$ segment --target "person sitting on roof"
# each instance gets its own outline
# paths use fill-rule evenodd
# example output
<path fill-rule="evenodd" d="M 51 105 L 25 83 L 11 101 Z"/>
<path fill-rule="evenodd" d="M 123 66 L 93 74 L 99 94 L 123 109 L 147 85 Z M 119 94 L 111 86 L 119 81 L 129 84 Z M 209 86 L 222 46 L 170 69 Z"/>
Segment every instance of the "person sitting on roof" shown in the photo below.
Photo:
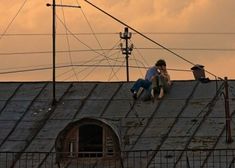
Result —
<path fill-rule="evenodd" d="M 160 75 L 159 71 L 157 69 L 157 62 L 156 64 L 148 69 L 145 76 L 145 79 L 139 78 L 134 84 L 131 89 L 130 89 L 133 95 L 133 98 L 136 99 L 137 99 L 137 94 L 139 90 L 141 87 L 148 91 L 148 89 L 149 91 L 150 89 L 149 94 L 151 90 L 151 87 L 150 87 L 152 83 L 152 81 L 155 77 L 156 76 Z"/>
<path fill-rule="evenodd" d="M 163 94 L 169 92 L 169 89 L 172 83 L 171 84 L 170 76 L 167 71 L 166 67 L 166 63 L 165 60 L 161 59 L 157 61 L 156 66 L 159 72 L 155 75 L 153 77 L 152 81 L 152 85 L 151 94 L 152 98 L 155 98 L 156 94 L 159 93 L 158 98 L 159 99 L 163 99 L 161 98 L 165 95 Z"/>

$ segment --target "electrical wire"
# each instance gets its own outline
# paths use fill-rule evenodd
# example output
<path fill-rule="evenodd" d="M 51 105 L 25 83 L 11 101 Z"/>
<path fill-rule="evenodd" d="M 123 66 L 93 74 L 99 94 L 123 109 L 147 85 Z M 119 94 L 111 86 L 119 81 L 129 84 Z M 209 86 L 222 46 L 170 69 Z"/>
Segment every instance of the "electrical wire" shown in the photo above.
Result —
<path fill-rule="evenodd" d="M 129 28 L 143 37 L 153 43 L 164 49 L 170 53 L 181 59 L 190 64 L 194 66 L 196 66 L 196 64 L 195 64 L 182 56 L 166 47 L 163 45 L 150 38 L 139 31 L 130 26 L 122 21 L 111 15 L 95 5 L 87 0 L 84 0 L 84 1 L 100 11 L 110 17 L 116 21 Z M 216 75 L 210 72 L 205 69 L 204 70 L 204 71 L 213 76 L 216 78 L 218 77 L 219 79 L 224 80 L 220 77 L 219 77 Z"/>
<path fill-rule="evenodd" d="M 25 0 L 19 10 L 15 16 L 11 21 L 7 27 L 3 34 L 2 33 L 0 39 L 5 35 L 8 30 L 10 26 L 13 22 L 19 13 L 21 11 L 27 0 Z M 235 49 L 209 49 L 211 52 L 211 50 L 216 51 L 235 51 Z M 74 32 L 73 34 L 68 30 L 64 19 L 64 24 L 63 24 L 66 30 L 66 36 L 70 35 L 67 33 L 70 32 L 74 37 Z M 163 46 L 162 46 L 158 43 L 160 47 L 162 47 L 161 49 L 169 50 L 178 50 L 175 48 L 167 48 Z M 180 33 L 165 32 L 162 32 L 160 33 L 157 34 L 178 34 Z M 212 34 L 217 34 L 215 33 L 205 33 L 195 32 L 197 33 L 190 33 L 192 34 L 207 34 L 211 35 Z M 180 50 L 198 50 L 196 49 L 187 49 L 177 48 Z M 3 55 L 5 54 L 14 55 L 14 53 L 0 53 L 1 56 L 1 54 Z M 144 34 L 155 34 L 157 33 L 151 32 L 147 32 Z M 68 53 L 71 54 L 70 47 L 69 47 L 68 51 L 64 51 L 66 52 L 70 52 Z M 107 49 L 102 49 L 102 46 L 101 48 L 99 51 L 109 50 Z M 196 65 L 189 61 L 184 58 L 185 60 L 186 61 L 194 65 Z M 233 34 L 231 33 L 216 33 L 219 34 Z M 98 52 L 95 52 L 96 53 L 103 56 L 105 55 Z M 180 34 L 191 34 L 189 33 L 191 32 L 187 32 L 183 33 Z M 91 49 L 86 51 L 92 51 L 94 52 L 94 49 L 89 48 Z M 212 74 L 207 71 L 205 71 L 212 75 L 216 77 L 218 76 Z M 70 66 L 74 67 L 73 66 L 73 61 L 72 61 Z M 37 68 L 38 70 L 42 70 L 44 68 Z M 94 34 L 98 34 L 100 33 L 96 33 L 92 32 L 93 36 Z M 197 49 L 200 50 L 209 50 L 207 49 Z M 116 65 L 115 63 L 115 67 L 116 66 L 122 67 L 120 65 Z M 27 70 L 20 70 L 22 71 L 26 72 L 28 70 L 26 69 Z M 26 54 L 22 52 L 17 54 Z M 37 52 L 28 52 L 31 54 Z M 46 53 L 44 52 L 39 52 L 36 54 L 41 53 Z M 109 65 L 109 67 L 112 67 L 114 65 Z M 177 55 L 181 57 L 180 55 L 176 54 L 175 53 L 176 57 Z M 104 33 L 107 34 L 113 34 L 111 33 Z M 117 73 L 113 71 L 114 75 L 115 74 Z M 17 73 L 21 71 L 19 70 L 19 71 L 15 72 Z M 147 49 L 152 49 L 150 48 L 144 48 Z M 154 48 L 156 49 L 160 49 L 161 48 Z M 139 34 L 139 32 L 138 32 L 135 34 Z M 156 45 L 157 42 L 154 41 Z M 141 49 L 145 49 L 143 48 L 138 48 Z M 108 60 L 109 63 L 109 57 L 107 60 Z M 86 35 L 88 34 L 90 33 L 86 33 Z M 127 26 L 130 28 L 132 27 Z M 187 70 L 190 71 L 191 73 L 191 70 Z M 81 42 L 80 39 L 79 41 Z M 137 62 L 136 63 L 138 66 Z M 87 0 L 86 2 L 88 2 Z M 63 50 L 62 52 L 64 52 Z M 170 52 L 172 51 L 168 51 Z M 174 52 L 172 53 L 174 54 Z M 104 57 L 106 58 L 108 57 Z M 134 60 L 136 60 L 135 58 Z M 1 71 L 0 73 L 1 75 Z M 62 4 L 62 1 L 61 2 Z M 63 14 L 64 16 L 64 13 Z M 117 61 L 117 58 L 116 59 Z"/>
<path fill-rule="evenodd" d="M 28 72 L 39 71 L 47 70 L 51 70 L 53 68 L 48 66 L 48 67 L 33 68 L 20 70 L 8 71 L 0 72 L 0 75 L 12 74 Z M 117 67 L 124 67 L 126 66 L 118 65 L 113 65 L 99 64 L 101 65 L 96 65 L 97 67 L 110 68 L 110 66 Z M 85 67 L 94 67 L 94 64 L 75 64 L 72 66 Z M 191 70 L 183 69 L 177 69 L 171 68 L 167 68 L 167 70 L 172 71 L 177 71 L 192 72 Z M 61 66 L 56 66 L 56 69 L 67 68 L 73 65 L 59 65 Z M 146 67 L 134 66 L 130 66 L 130 68 L 134 68 L 138 69 L 139 68 L 146 69 Z"/>
<path fill-rule="evenodd" d="M 137 58 L 136 58 L 134 53 L 132 53 L 132 57 L 133 57 L 135 62 L 138 67 L 139 65 L 139 64 L 137 60 Z M 140 74 L 141 74 L 142 77 L 144 77 L 144 75 L 141 70 L 140 68 L 138 69 Z M 145 68 L 145 65 L 144 66 Z"/>
<path fill-rule="evenodd" d="M 86 76 L 81 80 L 83 80 L 87 77 L 98 67 L 100 67 L 96 64 L 99 64 L 104 61 L 104 60 L 100 60 L 102 61 L 98 61 L 98 63 L 95 63 L 94 62 L 93 67 L 90 71 L 91 72 L 88 72 Z M 108 67 L 112 67 L 112 68 L 117 66 L 113 65 L 107 65 Z M 117 75 L 116 78 L 118 79 Z M 105 60 L 105 61 L 106 61 L 107 60 Z M 95 65 L 95 66 L 94 67 L 94 65 Z M 114 73 L 115 73 L 115 72 L 114 71 Z"/>
<path fill-rule="evenodd" d="M 111 79 L 113 79 L 114 75 L 118 81 L 117 75 L 116 75 L 119 70 L 117 70 L 115 71 L 114 72 L 113 76 L 111 72 L 108 79 L 109 82 Z M 117 53 L 116 51 L 116 55 L 115 53 L 116 57 L 115 60 L 118 60 L 119 60 L 120 56 L 120 52 L 122 51 L 118 51 Z M 115 65 L 117 65 L 117 61 L 115 61 L 114 64 Z"/>
<path fill-rule="evenodd" d="M 82 12 L 83 16 L 85 19 L 92 33 L 100 48 L 103 49 L 103 48 L 100 42 L 93 29 L 92 26 L 89 21 L 88 18 L 87 18 L 85 13 L 82 8 L 80 8 L 81 12 Z M 108 60 L 107 56 L 104 57 L 107 59 L 108 64 L 110 64 L 109 60 Z M 112 67 L 111 68 L 112 71 L 115 75 L 115 73 Z M 79 6 L 78 0 L 76 0 L 76 1 Z M 104 52 L 103 51 L 103 55 L 106 55 Z"/>
<path fill-rule="evenodd" d="M 68 32 L 66 28 L 65 30 L 66 34 L 66 38 L 68 50 L 69 52 L 68 51 L 70 63 L 72 65 L 71 68 L 78 82 L 78 78 L 75 70 L 73 66 L 73 62 L 71 54 L 71 50 L 70 43 L 68 36 Z M 65 26 L 66 25 L 66 21 L 65 17 L 64 10 L 65 9 L 61 8 L 64 21 Z M 63 5 L 62 0 L 60 0 L 61 4 L 62 5 Z"/>
<path fill-rule="evenodd" d="M 222 52 L 224 51 L 226 52 L 233 51 L 231 52 L 235 51 L 235 49 L 231 48 L 168 48 L 172 50 L 187 51 L 207 51 Z M 21 52 L 12 52 L 0 53 L 1 56 L 20 55 L 28 55 L 45 54 L 49 54 L 53 51 L 23 51 Z M 108 48 L 104 49 L 105 48 L 101 49 L 89 49 L 71 50 L 57 50 L 56 53 L 66 53 L 71 52 L 69 53 L 86 52 L 92 52 L 97 51 L 95 52 L 101 51 L 118 50 L 120 50 L 120 48 Z M 144 58 L 142 54 L 141 55 L 140 50 L 163 50 L 162 48 L 158 48 L 140 47 L 141 48 L 134 47 L 138 53 L 142 58 Z M 146 64 L 148 64 L 146 60 L 144 59 L 143 59 Z"/>
<path fill-rule="evenodd" d="M 16 13 L 15 15 L 9 23 L 3 33 L 1 34 L 0 39 L 1 41 L 2 38 L 6 33 L 16 18 L 25 5 L 27 1 L 28 0 L 25 0 L 22 4 L 19 9 Z"/>
<path fill-rule="evenodd" d="M 123 67 L 125 67 L 124 63 L 125 65 L 125 60 L 123 60 L 123 63 L 118 67 L 116 72 L 114 73 L 118 73 L 119 70 Z M 108 81 L 112 80 L 113 79 L 115 74 L 112 76 L 111 75 Z M 119 80 L 118 77 L 117 80 Z"/>
<path fill-rule="evenodd" d="M 105 57 L 107 56 L 103 54 L 98 52 L 90 47 L 90 46 L 85 43 L 78 38 L 70 31 L 66 25 L 65 26 L 61 19 L 57 16 L 57 18 L 63 25 L 68 31 L 71 35 L 73 35 L 74 38 L 78 41 L 85 46 L 98 55 Z"/>
<path fill-rule="evenodd" d="M 57 16 L 58 19 L 68 31 L 69 33 L 73 35 L 73 37 L 79 41 L 81 43 L 94 52 L 99 55 L 107 58 L 107 56 L 101 53 L 94 51 L 93 49 L 83 42 L 78 38 L 74 35 L 73 34 L 68 28 L 61 20 L 58 16 Z M 95 68 L 92 68 L 94 69 L 90 71 L 87 75 L 90 75 L 91 73 Z"/>
<path fill-rule="evenodd" d="M 96 60 L 98 59 L 95 60 L 95 57 L 89 60 L 82 64 L 86 65 L 84 64 L 89 63 L 92 61 L 93 61 L 97 61 L 93 63 L 93 67 L 90 72 L 89 71 L 87 75 L 89 75 L 97 68 L 97 64 L 101 63 L 102 62 L 107 60 L 107 58 Z M 86 70 L 87 69 L 89 68 L 85 68 L 78 72 L 79 73 L 80 73 Z M 108 58 L 111 60 L 115 62 L 117 62 L 119 61 L 111 58 Z M 112 47 L 114 48 L 118 42 Z M 110 52 L 113 50 L 108 51 Z M 85 78 L 84 76 L 83 80 Z M 110 57 L 112 56 L 111 54 Z M 112 65 L 111 67 L 113 68 Z"/>
<path fill-rule="evenodd" d="M 144 34 L 155 35 L 217 35 L 226 35 L 230 36 L 231 35 L 235 35 L 235 32 L 140 32 Z M 4 36 L 52 36 L 51 33 L 5 33 Z M 119 32 L 97 32 L 94 34 L 99 35 L 119 35 Z M 74 32 L 74 35 L 93 35 L 93 33 L 87 32 L 77 33 L 79 32 Z M 58 33 L 55 35 L 62 36 L 66 36 L 66 34 L 64 33 Z M 133 32 L 132 34 L 139 34 L 134 32 Z M 2 33 L 0 36 L 1 36 L 4 34 Z"/>
<path fill-rule="evenodd" d="M 0 53 L 1 56 L 7 55 L 5 56 L 16 55 L 27 55 L 42 54 L 50 54 L 53 52 L 51 51 L 26 51 L 22 52 L 16 52 Z M 108 48 L 110 49 L 88 49 L 72 50 L 57 50 L 56 53 L 66 53 L 71 52 L 69 53 L 84 52 L 92 52 L 97 51 L 95 52 L 102 51 L 107 51 L 111 50 L 113 48 Z M 119 48 L 115 48 L 117 49 L 113 49 L 114 50 L 119 50 Z"/>
<path fill-rule="evenodd" d="M 169 48 L 167 49 L 174 50 L 183 50 L 188 51 L 186 50 L 191 51 L 235 51 L 235 48 Z M 147 47 L 143 47 L 145 48 L 137 48 L 140 50 L 161 50 L 164 48 L 155 48 L 151 47 L 153 48 Z"/>
<path fill-rule="evenodd" d="M 146 60 L 142 54 L 139 50 L 139 48 L 135 46 L 137 45 L 135 44 L 133 49 L 136 49 L 132 51 L 137 51 L 137 52 L 141 57 L 147 66 L 149 66 L 148 62 Z M 130 38 L 131 43 L 134 44 L 134 43 Z"/>

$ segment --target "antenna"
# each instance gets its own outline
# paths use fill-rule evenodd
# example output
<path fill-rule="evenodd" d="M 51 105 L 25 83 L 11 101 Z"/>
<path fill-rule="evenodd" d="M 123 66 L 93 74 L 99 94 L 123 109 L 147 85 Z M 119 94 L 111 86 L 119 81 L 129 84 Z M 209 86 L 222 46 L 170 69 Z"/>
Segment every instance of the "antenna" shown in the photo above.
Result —
<path fill-rule="evenodd" d="M 125 56 L 126 60 L 126 70 L 127 78 L 127 82 L 129 82 L 129 62 L 128 58 L 129 60 L 129 54 L 130 56 L 133 49 L 133 45 L 132 43 L 129 47 L 128 40 L 131 38 L 132 34 L 133 33 L 129 32 L 128 27 L 125 27 L 124 29 L 124 33 L 121 33 L 120 31 L 120 38 L 125 40 L 125 48 L 121 47 L 124 45 L 122 43 L 120 44 L 122 52 L 122 55 L 123 53 L 126 57 Z"/>
<path fill-rule="evenodd" d="M 121 24 L 127 27 L 136 33 L 153 43 L 159 46 L 165 50 L 181 59 L 190 64 L 194 66 L 196 65 L 192 62 L 188 60 L 179 54 L 175 52 L 170 49 L 159 43 L 147 36 L 142 33 L 136 29 L 130 26 L 119 19 L 113 16 L 100 8 L 89 1 L 88 0 L 84 0 L 84 1 L 92 6 L 106 15 L 110 17 Z M 216 75 L 206 70 L 204 71 L 211 75 L 215 77 L 217 77 Z M 220 80 L 224 80 L 222 78 L 218 77 Z"/>
<path fill-rule="evenodd" d="M 46 5 L 47 7 L 51 7 L 52 5 L 52 16 L 53 14 L 52 21 L 52 46 L 53 50 L 52 55 L 53 68 L 52 72 L 53 84 L 53 96 L 52 105 L 55 105 L 57 103 L 56 96 L 56 76 L 55 78 L 56 71 L 56 19 L 55 21 L 56 15 L 56 6 L 61 7 L 68 7 L 81 8 L 80 6 L 64 5 L 60 5 L 56 4 L 56 0 L 53 0 L 53 4 L 51 4 L 47 3 Z"/>

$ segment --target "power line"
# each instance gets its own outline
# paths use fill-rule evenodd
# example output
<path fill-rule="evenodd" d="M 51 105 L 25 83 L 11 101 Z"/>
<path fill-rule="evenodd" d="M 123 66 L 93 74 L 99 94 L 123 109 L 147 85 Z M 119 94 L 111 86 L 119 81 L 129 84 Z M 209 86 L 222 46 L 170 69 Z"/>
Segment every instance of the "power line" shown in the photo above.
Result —
<path fill-rule="evenodd" d="M 144 34 L 155 35 L 155 34 L 158 35 L 235 35 L 235 32 L 140 32 Z M 3 34 L 3 32 L 0 36 L 4 35 L 5 36 L 52 36 L 52 34 L 50 33 L 7 33 Z M 119 35 L 119 32 L 95 32 L 96 35 Z M 93 35 L 93 33 L 87 32 L 81 32 L 79 33 L 77 32 L 72 33 L 75 35 L 85 35 L 85 36 L 89 35 Z M 55 35 L 60 36 L 66 36 L 66 33 L 58 33 Z M 133 32 L 132 34 L 139 34 L 134 32 Z"/>
<path fill-rule="evenodd" d="M 27 52 L 28 51 L 24 52 L 12 52 L 4 53 L 0 53 L 0 55 L 19 55 L 34 54 L 49 54 L 53 52 L 51 51 L 31 51 Z M 102 51 L 109 51 L 111 48 L 107 49 L 88 49 L 72 50 L 57 50 L 56 53 L 65 53 L 72 52 L 70 53 L 75 52 L 92 52 L 97 51 L 95 52 Z M 115 50 L 119 50 L 118 48 L 116 49 L 112 49 Z"/>
<path fill-rule="evenodd" d="M 71 32 L 65 24 L 64 26 L 64 24 L 58 16 L 57 17 L 57 18 L 67 30 L 71 35 L 74 35 L 72 36 L 82 44 L 98 55 L 105 57 L 107 56 L 103 54 L 96 51 L 97 50 L 93 50 L 93 48 L 92 48 L 88 45 L 82 41 Z"/>
<path fill-rule="evenodd" d="M 0 72 L 0 75 L 11 74 L 21 73 L 30 72 L 39 71 L 50 70 L 53 68 L 50 66 L 46 67 L 34 68 L 19 70 L 8 71 Z M 81 67 L 94 67 L 94 64 L 75 64 L 71 65 L 66 65 L 56 66 L 56 70 L 57 69 L 67 68 L 72 66 Z M 123 65 L 113 65 L 99 64 L 101 65 L 96 65 L 96 67 L 108 68 L 113 67 L 119 68 L 120 67 L 126 67 Z M 166 70 L 173 71 L 179 71 L 192 72 L 191 70 L 181 69 L 175 69 L 169 68 Z M 134 66 L 129 66 L 129 67 L 137 69 L 141 68 L 143 69 L 147 69 L 146 67 Z"/>
<path fill-rule="evenodd" d="M 103 48 L 100 42 L 93 29 L 93 28 L 88 19 L 86 16 L 86 15 L 82 8 L 81 7 L 81 11 L 83 15 L 83 16 L 85 19 L 92 33 L 100 48 L 103 49 Z M 103 54 L 107 60 L 108 64 L 110 64 L 109 60 L 105 54 L 104 52 Z M 117 77 L 115 74 L 115 73 L 112 67 L 111 68 L 111 69 L 115 76 Z M 76 1 L 79 6 L 78 0 L 76 0 Z"/>
<path fill-rule="evenodd" d="M 235 51 L 235 48 L 173 48 L 169 47 L 170 50 L 176 50 L 191 51 Z M 163 48 L 159 48 L 151 47 L 153 48 L 148 47 L 144 47 L 142 48 L 138 48 L 136 49 L 145 50 L 163 50 Z"/>
<path fill-rule="evenodd" d="M 235 50 L 234 48 L 168 48 L 172 50 L 185 51 L 204 51 L 221 52 L 234 52 Z M 118 50 L 122 50 L 119 48 L 105 48 L 101 49 L 88 49 L 70 50 L 57 50 L 56 53 L 66 53 L 71 52 L 69 53 L 84 52 L 92 52 L 97 51 L 95 52 L 102 51 Z M 24 51 L 20 52 L 12 52 L 0 53 L 0 55 L 7 55 L 5 56 L 14 55 L 24 55 L 33 54 L 31 55 L 38 54 L 49 54 L 53 52 L 51 51 Z M 163 48 L 159 48 L 153 47 L 152 48 L 148 47 L 135 47 L 135 49 L 140 50 L 164 50 Z"/>
<path fill-rule="evenodd" d="M 111 15 L 97 6 L 87 0 L 84 0 L 84 1 L 92 6 L 106 15 L 110 17 L 121 24 L 129 28 L 143 37 L 153 43 L 164 49 L 170 53 L 181 59 L 190 64 L 196 66 L 196 64 L 191 61 L 190 61 L 179 54 L 173 51 L 156 41 L 152 39 L 135 29 L 122 21 Z M 215 77 L 216 79 L 218 76 L 212 73 L 205 69 L 205 73 L 206 72 L 211 75 Z M 223 78 L 218 77 L 221 79 Z"/>
<path fill-rule="evenodd" d="M 25 0 L 22 4 L 19 9 L 15 15 L 9 23 L 3 33 L 1 34 L 0 39 L 1 41 L 2 38 L 6 33 L 16 18 L 25 5 L 27 1 L 28 0 Z"/>
<path fill-rule="evenodd" d="M 73 60 L 71 54 L 71 50 L 70 43 L 68 35 L 68 33 L 67 29 L 65 29 L 66 33 L 66 37 L 67 45 L 69 52 L 68 51 L 69 56 L 70 64 L 73 65 Z M 65 26 L 66 25 L 66 21 L 64 12 L 64 8 L 61 8 L 63 16 L 64 22 Z M 73 66 L 71 67 L 73 72 L 75 74 L 77 81 L 78 79 L 78 78 L 75 70 Z M 62 6 L 62 0 L 60 1 L 61 3 Z"/>

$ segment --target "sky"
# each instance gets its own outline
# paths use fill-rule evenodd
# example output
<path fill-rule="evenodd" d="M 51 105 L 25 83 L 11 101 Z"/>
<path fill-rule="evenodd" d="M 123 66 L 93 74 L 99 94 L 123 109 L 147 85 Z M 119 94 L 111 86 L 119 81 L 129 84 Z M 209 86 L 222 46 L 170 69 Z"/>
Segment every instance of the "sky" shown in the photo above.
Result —
<path fill-rule="evenodd" d="M 215 76 L 223 78 L 226 76 L 230 79 L 235 79 L 235 71 L 234 67 L 235 57 L 235 0 L 137 0 L 89 0 L 100 8 L 146 36 L 153 41 L 176 53 L 176 55 L 164 49 L 140 35 L 129 29 L 132 34 L 131 38 L 128 43 L 134 46 L 132 53 L 129 56 L 129 76 L 132 81 L 143 77 L 147 68 L 155 64 L 158 59 L 164 59 L 166 60 L 170 75 L 173 80 L 189 80 L 193 79 L 193 75 L 190 69 L 194 64 L 199 64 L 204 65 L 206 71 L 206 76 L 215 80 Z M 61 81 L 126 81 L 125 55 L 122 54 L 120 47 L 121 42 L 125 47 L 125 42 L 120 39 L 120 32 L 124 31 L 125 26 L 119 23 L 90 5 L 83 0 L 56 0 L 57 4 L 73 5 L 76 6 L 80 4 L 81 8 L 56 7 L 56 12 L 56 66 L 58 67 L 56 71 L 56 80 Z M 51 63 L 52 65 L 52 41 L 51 37 L 52 29 L 52 8 L 45 5 L 53 0 L 0 0 L 0 9 L 0 81 L 50 81 L 52 78 Z"/>

